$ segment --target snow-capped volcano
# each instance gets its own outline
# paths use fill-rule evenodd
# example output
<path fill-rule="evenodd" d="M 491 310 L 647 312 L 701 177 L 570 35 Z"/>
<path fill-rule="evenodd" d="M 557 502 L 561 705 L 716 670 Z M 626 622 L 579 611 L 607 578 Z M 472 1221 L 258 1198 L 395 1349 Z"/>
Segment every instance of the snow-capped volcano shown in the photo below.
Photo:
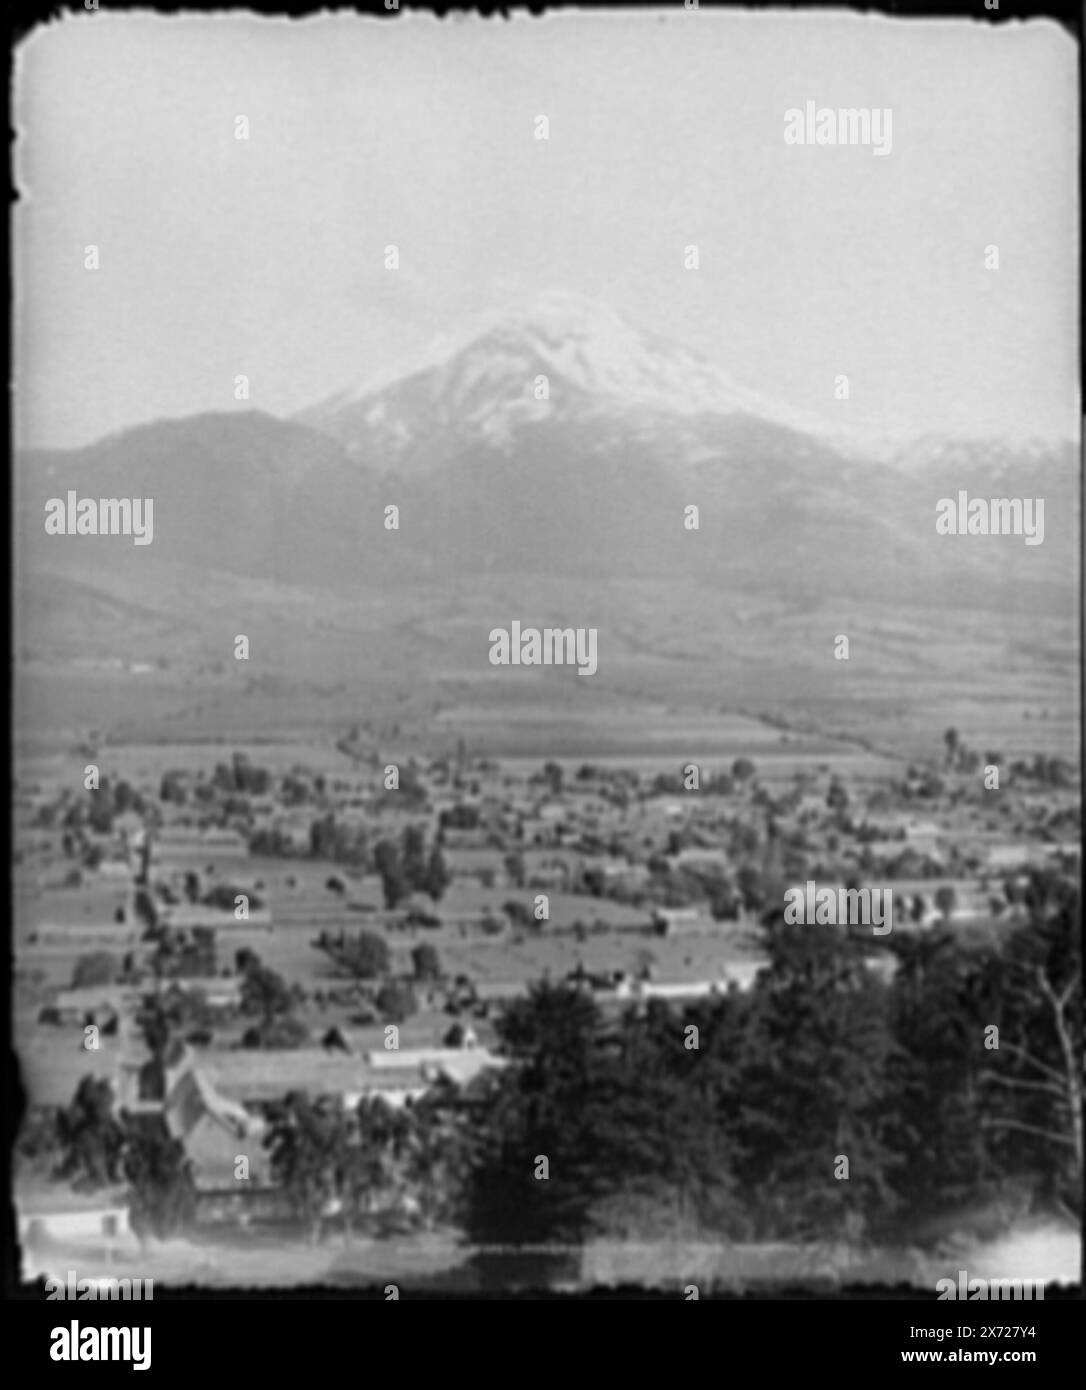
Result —
<path fill-rule="evenodd" d="M 883 460 L 796 419 L 790 410 L 738 384 L 707 360 L 579 296 L 552 292 L 531 303 L 486 315 L 434 340 L 426 351 L 287 421 L 256 411 L 221 413 L 141 426 L 77 452 L 26 456 L 20 486 L 27 535 L 38 535 L 42 569 L 108 552 L 51 546 L 41 526 L 41 505 L 77 477 L 84 496 L 151 495 L 170 524 L 154 542 L 155 563 L 221 568 L 243 576 L 344 589 L 427 579 L 443 589 L 459 577 L 488 573 L 574 580 L 588 602 L 624 581 L 681 575 L 699 587 L 708 632 L 714 603 L 730 592 L 755 592 L 792 604 L 852 585 L 892 606 L 903 592 L 937 606 L 952 591 L 956 600 L 998 608 L 1043 591 L 1045 605 L 1060 601 L 1078 561 L 1078 474 L 1073 447 L 1046 452 L 934 436 Z M 1045 545 L 1026 546 L 1016 537 L 959 545 L 935 530 L 937 503 L 964 490 L 972 497 L 1045 499 Z M 378 536 L 390 501 L 403 517 L 396 544 L 367 544 L 359 538 Z M 108 563 L 150 565 L 140 549 L 124 560 L 114 548 Z M 685 527 L 691 505 L 698 507 L 697 527 Z"/>
<path fill-rule="evenodd" d="M 485 312 L 455 331 L 440 334 L 409 361 L 392 364 L 298 416 L 357 450 L 365 450 L 367 441 L 400 453 L 434 429 L 507 445 L 522 425 L 545 420 L 567 423 L 621 417 L 632 426 L 658 417 L 751 416 L 784 428 L 811 433 L 826 433 L 819 426 L 779 403 L 736 383 L 705 357 L 635 327 L 612 309 L 569 291 L 551 291 L 526 304 Z"/>

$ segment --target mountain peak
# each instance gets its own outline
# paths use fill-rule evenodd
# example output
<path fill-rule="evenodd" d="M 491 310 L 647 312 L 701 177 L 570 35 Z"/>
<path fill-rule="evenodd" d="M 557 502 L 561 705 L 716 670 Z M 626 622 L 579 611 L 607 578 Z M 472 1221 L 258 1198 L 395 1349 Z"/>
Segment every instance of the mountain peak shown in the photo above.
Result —
<path fill-rule="evenodd" d="M 538 374 L 548 377 L 551 409 L 528 412 L 528 419 L 558 413 L 573 400 L 596 415 L 631 414 L 751 416 L 797 431 L 824 435 L 824 428 L 785 406 L 739 384 L 701 354 L 671 341 L 660 333 L 638 327 L 609 306 L 570 289 L 551 288 L 527 299 L 491 307 L 433 337 L 422 351 L 388 365 L 356 387 L 343 391 L 303 414 L 301 418 L 341 435 L 345 416 L 384 419 L 390 414 L 389 393 L 409 392 L 414 410 L 462 422 L 467 418 L 500 415 L 510 406 L 520 419 L 525 396 Z M 416 428 L 420 421 L 403 418 L 402 429 Z"/>

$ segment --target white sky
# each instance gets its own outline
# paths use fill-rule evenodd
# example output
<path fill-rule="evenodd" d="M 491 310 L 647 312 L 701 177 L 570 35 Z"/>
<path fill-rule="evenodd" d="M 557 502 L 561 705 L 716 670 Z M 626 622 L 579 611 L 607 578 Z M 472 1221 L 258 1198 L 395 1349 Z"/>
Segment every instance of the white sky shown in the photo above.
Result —
<path fill-rule="evenodd" d="M 234 375 L 250 376 L 250 406 L 286 415 L 356 381 L 483 307 L 557 287 L 584 293 L 714 359 L 739 382 L 853 432 L 1075 435 L 1077 428 L 1078 253 L 1076 52 L 1055 25 L 897 22 L 833 13 L 747 15 L 660 9 L 503 20 L 327 17 L 299 23 L 248 18 L 78 15 L 40 30 L 20 48 L 15 94 L 16 144 L 16 441 L 73 446 L 146 419 L 233 408 Z M 784 111 L 810 100 L 821 106 L 893 108 L 893 152 L 784 144 Z M 834 401 L 833 377 L 848 373 L 852 399 Z M 400 272 L 383 269 L 385 244 L 399 245 Z M 83 269 L 83 247 L 100 246 L 101 270 Z M 686 244 L 699 245 L 700 270 L 682 269 Z M 550 141 L 533 139 L 535 115 L 549 116 Z M 987 244 L 999 245 L 1000 271 L 984 270 Z M 250 140 L 234 140 L 236 115 L 249 116 Z"/>

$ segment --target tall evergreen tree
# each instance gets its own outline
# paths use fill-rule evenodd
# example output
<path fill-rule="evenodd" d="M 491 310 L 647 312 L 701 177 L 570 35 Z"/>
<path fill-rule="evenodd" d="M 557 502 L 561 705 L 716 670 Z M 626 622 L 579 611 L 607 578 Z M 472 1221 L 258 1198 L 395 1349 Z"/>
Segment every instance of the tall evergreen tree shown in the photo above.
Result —
<path fill-rule="evenodd" d="M 923 934 L 902 933 L 891 940 L 898 968 L 891 991 L 890 1018 L 897 1046 L 890 1072 L 893 1079 L 891 1122 L 895 1149 L 903 1159 L 893 1182 L 911 1214 L 960 1204 L 997 1176 L 983 1132 L 980 1074 L 985 1062 L 984 1026 L 993 1019 L 998 987 L 986 960 L 965 949 L 955 935 L 945 929 Z"/>
<path fill-rule="evenodd" d="M 597 1110 L 609 1100 L 598 1045 L 600 1018 L 596 1005 L 585 993 L 545 983 L 536 986 L 527 999 L 514 1002 L 498 1024 L 499 1039 L 512 1064 L 499 1074 L 483 1077 L 475 1092 L 476 1128 L 464 1224 L 474 1242 L 489 1244 L 555 1241 L 578 1243 L 589 1227 L 592 1202 L 607 1190 L 593 1141 L 599 1130 Z"/>
<path fill-rule="evenodd" d="M 129 1221 L 133 1231 L 142 1239 L 149 1234 L 164 1239 L 185 1231 L 195 1215 L 196 1190 L 192 1166 L 181 1141 L 171 1136 L 164 1123 L 142 1121 L 138 1124 L 129 1124 L 124 1156 L 124 1174 L 129 1184 Z"/>
<path fill-rule="evenodd" d="M 887 988 L 865 967 L 863 942 L 843 926 L 787 925 L 776 922 L 765 930 L 769 962 L 759 981 L 751 1042 L 741 1082 L 743 1090 L 740 1178 L 761 1226 L 776 1238 L 858 1234 L 872 1216 L 886 1211 L 894 1201 L 889 1179 L 895 1165 L 887 1118 L 892 1102 L 887 1065 L 895 1047 L 887 1018 Z"/>

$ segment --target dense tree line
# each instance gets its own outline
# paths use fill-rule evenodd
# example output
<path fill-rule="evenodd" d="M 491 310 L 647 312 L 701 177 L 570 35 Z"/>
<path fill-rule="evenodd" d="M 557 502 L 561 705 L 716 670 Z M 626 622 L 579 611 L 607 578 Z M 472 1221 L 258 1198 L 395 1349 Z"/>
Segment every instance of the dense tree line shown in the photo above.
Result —
<path fill-rule="evenodd" d="M 657 1002 L 611 1014 L 590 994 L 568 985 L 538 984 L 526 999 L 512 1003 L 498 1022 L 499 1045 L 509 1064 L 448 1097 L 443 1121 L 457 1132 L 455 1188 L 444 1194 L 453 1219 L 479 1244 L 578 1242 L 594 1232 L 644 1238 L 669 1232 L 749 1239 L 909 1238 L 918 1219 L 999 1195 L 1010 1179 L 1023 1181 L 1040 1199 L 1075 1206 L 1082 1179 L 1080 1082 L 1081 972 L 1078 890 L 1070 880 L 1035 872 L 1029 892 L 1031 923 L 1009 933 L 1001 945 L 965 945 L 946 929 L 890 938 L 897 969 L 891 979 L 872 962 L 871 934 L 774 924 L 764 928 L 768 964 L 753 989 L 676 1008 Z M 396 1144 L 426 1143 L 427 1111 L 407 1107 L 398 1123 L 424 1128 Z"/>

